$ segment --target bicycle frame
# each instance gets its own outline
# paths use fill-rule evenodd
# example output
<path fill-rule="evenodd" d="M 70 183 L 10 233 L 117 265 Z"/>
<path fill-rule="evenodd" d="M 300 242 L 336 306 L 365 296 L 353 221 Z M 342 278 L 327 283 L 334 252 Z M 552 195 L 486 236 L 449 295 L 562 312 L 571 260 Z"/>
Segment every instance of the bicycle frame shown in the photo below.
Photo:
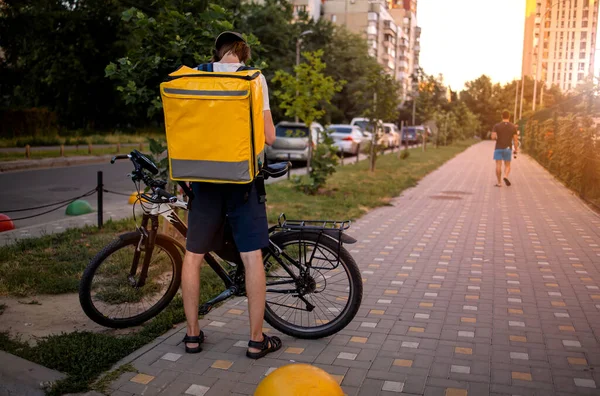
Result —
<path fill-rule="evenodd" d="M 158 216 L 162 216 L 167 221 L 185 238 L 187 234 L 188 227 L 175 212 L 176 208 L 188 210 L 188 204 L 180 199 L 175 202 L 162 204 L 148 203 L 143 203 L 144 212 L 139 230 L 141 234 L 140 242 L 135 252 L 129 278 L 132 285 L 143 286 L 146 278 L 150 260 L 158 230 Z M 267 249 L 271 256 L 292 279 L 268 282 L 266 293 L 294 294 L 306 304 L 306 310 L 310 312 L 315 308 L 309 301 L 304 298 L 298 288 L 308 268 L 320 269 L 311 265 L 317 249 L 313 249 L 309 259 L 307 261 L 306 248 L 304 246 L 304 266 L 281 249 L 271 240 Z M 337 263 L 332 263 L 335 269 L 339 264 L 339 251 L 344 240 L 348 243 L 355 243 L 354 239 L 344 234 L 343 231 L 349 228 L 349 222 L 315 221 L 289 221 L 282 215 L 277 225 L 269 227 L 269 235 L 278 231 L 300 231 L 301 235 L 305 233 L 318 233 L 317 247 L 321 238 L 332 238 L 338 241 Z M 226 270 L 215 257 L 216 253 L 212 252 L 204 255 L 205 261 L 224 283 L 226 290 L 199 308 L 200 314 L 205 314 L 209 312 L 213 305 L 234 295 L 245 295 L 245 286 L 243 281 L 244 269 L 242 262 L 233 263 L 237 265 L 234 275 Z M 136 273 L 142 248 L 147 252 L 139 279 L 136 283 L 134 276 Z M 279 286 L 284 284 L 294 285 L 288 289 L 276 289 L 268 288 L 270 286 Z M 298 270 L 298 276 L 290 268 L 290 264 Z M 180 243 L 174 241 L 182 251 L 186 250 Z M 268 274 L 270 267 L 264 269 Z M 152 226 L 148 232 L 148 223 Z M 299 243 L 303 240 L 301 236 Z"/>
<path fill-rule="evenodd" d="M 188 204 L 180 199 L 175 202 L 167 204 L 144 203 L 144 211 L 141 224 L 138 229 L 142 235 L 134 256 L 130 275 L 131 279 L 136 272 L 143 243 L 145 241 L 144 247 L 146 252 L 150 252 L 150 254 L 146 254 L 140 278 L 137 282 L 137 286 L 143 286 L 145 282 L 149 263 L 145 261 L 150 259 L 158 229 L 158 216 L 162 216 L 167 221 L 179 232 L 182 237 L 187 238 L 188 227 L 177 214 L 174 209 L 179 208 L 179 209 L 188 210 Z M 215 259 L 211 253 L 207 253 L 204 258 L 206 262 L 224 283 L 227 289 L 235 285 L 235 281 L 217 260 Z M 185 248 L 181 244 L 176 242 L 180 249 L 185 253 Z M 151 227 L 148 232 L 148 223 L 151 223 Z"/>

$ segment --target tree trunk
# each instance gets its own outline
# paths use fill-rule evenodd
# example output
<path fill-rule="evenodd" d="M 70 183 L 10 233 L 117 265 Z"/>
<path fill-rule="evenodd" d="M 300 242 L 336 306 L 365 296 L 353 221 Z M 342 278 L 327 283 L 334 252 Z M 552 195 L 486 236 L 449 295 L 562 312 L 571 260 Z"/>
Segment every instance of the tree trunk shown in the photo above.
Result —
<path fill-rule="evenodd" d="M 372 140 L 370 150 L 370 171 L 373 172 L 375 171 L 376 159 L 377 152 L 376 151 L 376 131 L 374 131 L 372 136 Z"/>

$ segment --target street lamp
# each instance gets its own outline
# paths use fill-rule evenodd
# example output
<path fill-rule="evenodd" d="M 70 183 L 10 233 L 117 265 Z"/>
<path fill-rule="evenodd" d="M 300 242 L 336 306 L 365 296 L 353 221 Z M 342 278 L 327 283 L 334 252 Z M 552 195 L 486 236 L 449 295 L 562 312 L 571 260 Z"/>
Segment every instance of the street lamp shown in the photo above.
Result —
<path fill-rule="evenodd" d="M 300 49 L 302 41 L 302 37 L 309 34 L 311 34 L 314 32 L 311 30 L 307 30 L 300 33 L 300 34 L 297 40 L 296 45 L 296 66 L 300 66 Z M 298 123 L 299 121 L 298 116 L 295 117 L 295 122 Z M 296 97 L 299 95 L 298 90 L 296 93 Z M 310 126 L 308 126 L 309 128 L 310 130 Z"/>
<path fill-rule="evenodd" d="M 536 107 L 537 95 L 537 81 L 539 77 L 540 73 L 540 54 L 543 49 L 540 44 L 543 42 L 542 31 L 542 25 L 544 22 L 546 17 L 553 7 L 560 4 L 561 0 L 559 0 L 549 6 L 546 8 L 545 12 L 540 21 L 538 32 L 538 41 L 536 59 L 536 73 L 534 78 L 534 82 L 533 99 L 532 111 L 535 112 Z"/>

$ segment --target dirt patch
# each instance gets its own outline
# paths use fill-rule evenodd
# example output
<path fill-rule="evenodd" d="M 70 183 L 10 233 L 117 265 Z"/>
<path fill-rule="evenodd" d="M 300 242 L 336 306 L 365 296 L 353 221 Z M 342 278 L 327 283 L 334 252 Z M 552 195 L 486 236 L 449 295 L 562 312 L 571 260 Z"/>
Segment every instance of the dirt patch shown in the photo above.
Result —
<path fill-rule="evenodd" d="M 118 330 L 110 329 L 98 325 L 86 317 L 79 304 L 78 294 L 74 293 L 59 295 L 37 295 L 24 298 L 0 297 L 0 306 L 4 305 L 5 307 L 0 317 L 0 332 L 7 332 L 14 337 L 20 336 L 22 340 L 34 344 L 38 338 L 50 335 L 78 331 L 90 331 L 111 334 L 125 334 L 134 331 L 135 329 Z M 29 303 L 33 300 L 37 303 Z"/>

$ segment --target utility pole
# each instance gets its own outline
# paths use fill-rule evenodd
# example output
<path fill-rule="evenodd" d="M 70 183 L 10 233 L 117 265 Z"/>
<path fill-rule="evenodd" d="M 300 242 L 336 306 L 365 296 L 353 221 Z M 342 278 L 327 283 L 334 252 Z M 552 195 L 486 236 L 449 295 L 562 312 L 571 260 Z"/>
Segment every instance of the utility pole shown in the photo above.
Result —
<path fill-rule="evenodd" d="M 520 102 L 519 119 L 523 118 L 522 117 L 523 103 L 524 93 L 524 89 L 525 81 L 526 80 L 522 79 L 521 84 L 521 95 Z"/>
<path fill-rule="evenodd" d="M 515 99 L 515 103 L 513 117 L 514 121 L 518 120 L 517 119 L 517 112 L 518 98 L 519 86 L 519 82 L 517 79 L 516 84 Z"/>
<path fill-rule="evenodd" d="M 299 36 L 296 43 L 296 66 L 300 66 L 300 50 L 302 41 L 302 37 L 313 32 L 312 30 L 307 30 L 303 32 L 299 35 Z M 299 119 L 297 115 L 295 117 L 295 122 L 298 123 Z M 298 97 L 299 93 L 300 92 L 296 91 L 296 97 Z M 309 128 L 310 130 L 310 126 L 308 126 Z"/>

